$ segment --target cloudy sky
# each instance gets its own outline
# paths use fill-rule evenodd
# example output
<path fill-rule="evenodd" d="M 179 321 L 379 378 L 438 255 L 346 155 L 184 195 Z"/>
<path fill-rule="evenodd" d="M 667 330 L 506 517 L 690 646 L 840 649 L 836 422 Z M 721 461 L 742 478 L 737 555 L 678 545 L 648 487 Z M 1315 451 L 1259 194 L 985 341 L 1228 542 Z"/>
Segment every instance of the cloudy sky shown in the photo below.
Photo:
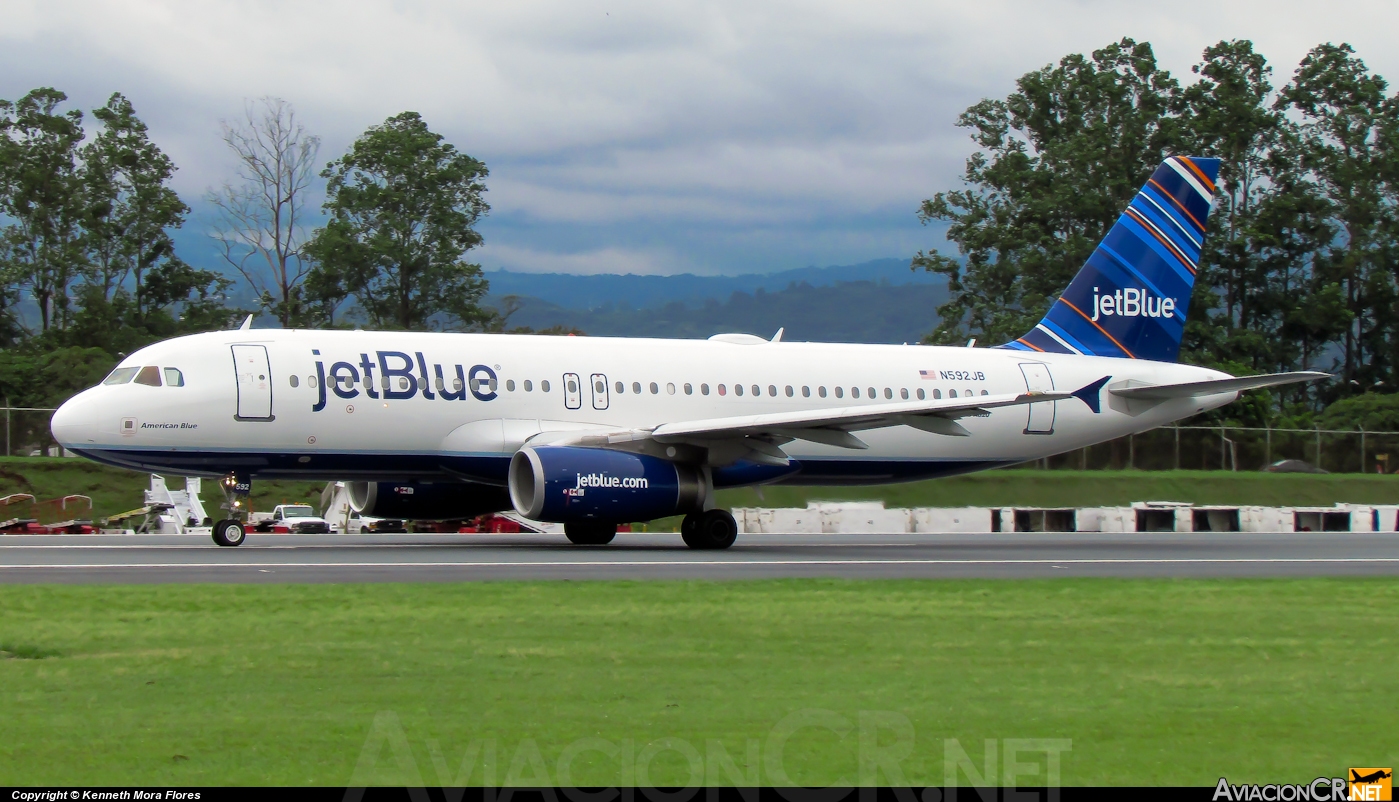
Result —
<path fill-rule="evenodd" d="M 1124 36 L 1152 42 L 1163 65 L 1185 79 L 1203 47 L 1224 38 L 1251 38 L 1284 81 L 1306 50 L 1321 41 L 1350 42 L 1374 71 L 1399 79 L 1399 5 L 1391 2 L 1177 2 L 1164 5 L 1115 2 L 946 2 L 828 2 L 609 0 L 425 0 L 312 2 L 233 0 L 0 0 L 0 97 L 14 99 L 35 86 L 55 85 L 86 111 L 123 91 L 180 168 L 176 189 L 203 214 L 200 196 L 232 172 L 219 135 L 220 120 L 239 116 L 246 100 L 271 95 L 293 102 L 307 128 L 323 137 L 322 163 L 339 154 L 366 127 L 403 110 L 420 111 L 434 130 L 490 167 L 491 216 L 480 226 L 487 243 L 477 257 L 488 268 L 565 272 L 744 273 L 909 256 L 919 248 L 944 246 L 939 233 L 919 226 L 914 213 L 921 198 L 956 184 L 970 143 L 954 123 L 959 112 L 982 97 L 1007 95 L 1017 77 L 1071 52 L 1088 52 Z M 196 215 L 185 241 L 209 226 Z"/>

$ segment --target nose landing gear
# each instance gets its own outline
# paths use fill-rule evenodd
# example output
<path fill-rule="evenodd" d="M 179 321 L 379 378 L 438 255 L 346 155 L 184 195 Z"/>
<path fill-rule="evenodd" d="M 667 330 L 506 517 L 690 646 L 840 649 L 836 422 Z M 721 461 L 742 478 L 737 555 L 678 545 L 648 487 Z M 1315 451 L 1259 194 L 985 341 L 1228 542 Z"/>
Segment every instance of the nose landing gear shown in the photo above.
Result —
<path fill-rule="evenodd" d="M 697 550 L 723 550 L 729 548 L 736 540 L 738 532 L 737 522 L 730 512 L 720 509 L 713 509 L 698 513 L 690 513 L 683 519 L 681 527 L 682 539 L 689 548 Z"/>
<path fill-rule="evenodd" d="M 246 472 L 234 471 L 223 478 L 219 483 L 226 502 L 220 507 L 229 511 L 230 518 L 220 520 L 214 524 L 212 531 L 212 539 L 220 547 L 236 547 L 242 544 L 246 537 L 246 521 L 249 509 L 249 502 L 251 490 L 251 480 Z"/>

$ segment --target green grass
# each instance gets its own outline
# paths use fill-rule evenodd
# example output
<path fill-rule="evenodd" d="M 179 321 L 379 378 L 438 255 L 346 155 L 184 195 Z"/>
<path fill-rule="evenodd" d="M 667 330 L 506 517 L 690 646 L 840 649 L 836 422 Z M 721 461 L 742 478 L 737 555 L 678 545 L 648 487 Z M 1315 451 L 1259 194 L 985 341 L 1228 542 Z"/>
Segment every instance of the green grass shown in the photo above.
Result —
<path fill-rule="evenodd" d="M 618 767 L 651 756 L 649 780 L 663 785 L 687 782 L 686 749 L 708 770 L 718 772 L 721 749 L 740 768 L 757 758 L 761 782 L 781 782 L 770 767 L 785 726 L 782 768 L 793 783 L 859 781 L 860 727 L 909 750 L 900 763 L 907 783 L 941 782 L 949 738 L 981 769 L 988 737 L 1005 764 L 1004 738 L 1072 739 L 1062 763 L 1064 784 L 1213 784 L 1222 775 L 1234 782 L 1306 781 L 1356 765 L 1393 766 L 1399 759 L 1390 710 L 1399 689 L 1399 581 L 1318 579 L 1242 581 L 1105 580 L 898 582 L 803 580 L 742 582 L 601 582 L 333 585 L 0 586 L 0 640 L 44 659 L 0 659 L 0 785 L 456 783 L 464 755 L 474 784 L 489 760 L 496 781 L 607 784 L 645 779 Z M 631 760 L 587 750 L 608 741 Z M 557 775 L 560 755 L 572 752 L 571 777 Z M 733 782 L 720 771 L 705 779 Z"/>
<path fill-rule="evenodd" d="M 931 481 L 867 487 L 773 487 L 720 491 L 721 507 L 802 507 L 812 500 L 884 500 L 888 507 L 952 506 L 1102 506 L 1149 500 L 1187 501 L 1204 504 L 1330 505 L 1336 502 L 1399 504 L 1399 475 L 1341 474 L 1317 475 L 1195 471 L 1090 471 L 1009 469 Z M 75 492 L 93 497 L 95 516 L 102 517 L 138 507 L 149 482 L 148 474 L 107 467 L 79 459 L 31 458 L 0 458 L 0 496 L 16 492 L 29 492 L 44 500 Z M 323 482 L 254 481 L 253 508 L 266 510 L 279 503 L 308 502 L 318 505 Z M 205 481 L 204 501 L 211 515 L 222 499 L 212 481 Z M 182 487 L 181 477 L 166 476 L 171 487 Z"/>

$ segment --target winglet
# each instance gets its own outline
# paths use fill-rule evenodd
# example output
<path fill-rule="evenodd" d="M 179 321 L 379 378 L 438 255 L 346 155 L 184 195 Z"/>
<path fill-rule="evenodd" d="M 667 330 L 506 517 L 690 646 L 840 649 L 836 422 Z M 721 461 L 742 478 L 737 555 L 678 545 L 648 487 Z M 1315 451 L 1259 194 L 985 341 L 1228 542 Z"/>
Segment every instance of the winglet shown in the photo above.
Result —
<path fill-rule="evenodd" d="M 239 330 L 247 330 L 251 329 L 251 325 L 253 321 L 254 315 L 250 313 L 245 319 L 241 325 L 239 326 Z"/>
<path fill-rule="evenodd" d="M 770 342 L 776 343 L 781 341 L 783 334 L 785 330 L 785 327 L 780 327 L 771 339 Z"/>
<path fill-rule="evenodd" d="M 1073 396 L 1083 401 L 1095 415 L 1101 413 L 1100 394 L 1102 389 L 1111 378 L 1111 376 L 1106 376 L 1072 393 Z"/>

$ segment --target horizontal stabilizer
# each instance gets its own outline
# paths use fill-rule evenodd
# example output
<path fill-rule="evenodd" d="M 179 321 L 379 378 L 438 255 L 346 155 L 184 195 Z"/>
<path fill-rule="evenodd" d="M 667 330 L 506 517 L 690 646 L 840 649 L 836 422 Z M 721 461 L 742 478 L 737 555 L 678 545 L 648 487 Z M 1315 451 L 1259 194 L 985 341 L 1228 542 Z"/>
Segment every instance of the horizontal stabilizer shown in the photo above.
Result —
<path fill-rule="evenodd" d="M 1172 384 L 1113 388 L 1108 391 L 1122 398 L 1162 400 L 1212 395 L 1322 379 L 1328 378 L 1330 374 L 1314 371 L 1300 371 L 1225 379 Z"/>

